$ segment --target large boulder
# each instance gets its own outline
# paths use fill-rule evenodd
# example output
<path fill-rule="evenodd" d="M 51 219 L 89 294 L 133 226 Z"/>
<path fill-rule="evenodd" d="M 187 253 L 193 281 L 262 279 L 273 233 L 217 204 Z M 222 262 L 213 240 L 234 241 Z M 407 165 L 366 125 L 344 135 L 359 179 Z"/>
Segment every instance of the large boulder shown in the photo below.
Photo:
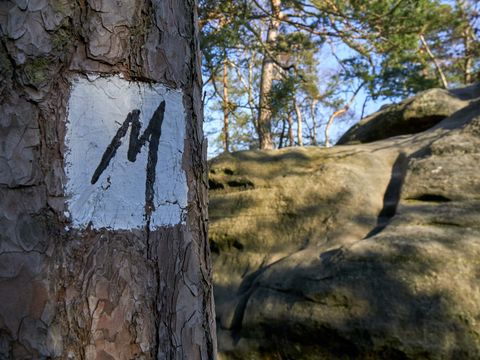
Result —
<path fill-rule="evenodd" d="M 249 151 L 220 156 L 210 163 L 210 236 L 213 255 L 218 335 L 220 359 L 480 359 L 480 144 L 480 101 L 475 101 L 426 132 L 366 144 L 329 148 L 299 148 L 276 151 Z"/>
<path fill-rule="evenodd" d="M 436 89 L 431 89 L 420 93 L 397 104 L 389 105 L 383 107 L 378 111 L 371 115 L 363 119 L 351 128 L 338 140 L 337 145 L 343 144 L 366 143 L 400 135 L 418 133 L 426 130 L 466 106 L 473 100 L 480 97 L 480 84 L 464 88 L 452 90 Z"/>

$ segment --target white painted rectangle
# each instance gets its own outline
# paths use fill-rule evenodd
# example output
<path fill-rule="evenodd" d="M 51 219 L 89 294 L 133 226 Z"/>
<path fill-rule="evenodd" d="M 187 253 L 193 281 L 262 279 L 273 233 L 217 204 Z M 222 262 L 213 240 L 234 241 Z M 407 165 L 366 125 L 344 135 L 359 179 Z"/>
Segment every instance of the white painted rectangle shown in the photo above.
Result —
<path fill-rule="evenodd" d="M 151 229 L 178 224 L 184 221 L 188 190 L 185 171 L 182 166 L 185 135 L 185 114 L 182 91 L 169 89 L 162 85 L 127 81 L 119 76 L 101 77 L 85 77 L 79 76 L 73 80 L 68 107 L 66 139 L 65 169 L 68 180 L 65 189 L 68 209 L 73 227 L 84 228 L 90 224 L 93 228 L 128 229 L 142 228 L 149 224 Z M 158 146 L 153 193 L 153 201 L 154 209 L 150 212 L 146 210 L 146 184 L 147 164 L 152 138 L 148 139 L 142 147 L 134 162 L 126 158 L 133 124 L 129 125 L 125 136 L 119 138 L 120 144 L 96 182 L 92 185 L 92 177 L 101 162 L 106 150 L 131 112 L 139 109 L 140 135 L 144 133 L 156 110 L 160 109 L 162 101 L 165 101 L 164 116 Z"/>

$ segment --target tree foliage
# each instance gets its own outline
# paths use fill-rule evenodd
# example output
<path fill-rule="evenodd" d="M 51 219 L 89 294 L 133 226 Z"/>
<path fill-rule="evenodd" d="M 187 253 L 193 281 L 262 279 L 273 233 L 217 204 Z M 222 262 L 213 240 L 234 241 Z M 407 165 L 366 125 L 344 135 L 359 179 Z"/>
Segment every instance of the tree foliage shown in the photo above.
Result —
<path fill-rule="evenodd" d="M 204 74 L 214 102 L 222 101 L 221 89 L 228 89 L 230 105 L 223 101 L 224 116 L 230 115 L 231 141 L 236 144 L 235 148 L 250 147 L 263 138 L 262 131 L 269 131 L 275 145 L 285 144 L 283 137 L 292 124 L 292 113 L 304 132 L 298 139 L 304 136 L 309 144 L 317 144 L 316 131 L 327 123 L 326 119 L 347 105 L 361 84 L 364 94 L 372 99 L 404 97 L 432 87 L 447 87 L 473 83 L 480 69 L 478 30 L 479 25 L 478 12 L 480 6 L 473 0 L 319 0 L 304 1 L 294 0 L 246 0 L 230 2 L 215 0 L 201 0 L 200 9 Z M 327 71 L 322 56 L 326 53 L 337 60 L 336 71 Z M 219 83 L 226 69 L 222 64 L 229 61 L 228 85 Z M 274 64 L 267 69 L 272 73 L 266 78 L 266 62 Z M 272 82 L 265 86 L 265 78 Z"/>

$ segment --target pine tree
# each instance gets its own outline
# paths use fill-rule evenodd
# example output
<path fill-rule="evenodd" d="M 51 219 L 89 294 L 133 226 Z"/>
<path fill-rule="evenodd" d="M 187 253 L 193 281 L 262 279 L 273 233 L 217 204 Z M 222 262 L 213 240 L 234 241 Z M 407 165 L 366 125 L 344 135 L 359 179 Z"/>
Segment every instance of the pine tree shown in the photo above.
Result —
<path fill-rule="evenodd" d="M 175 2 L 128 0 L 80 1 L 3 1 L 0 5 L 0 227 L 0 359 L 215 359 L 216 341 L 206 224 L 207 210 L 205 145 L 202 130 L 201 76 L 199 65 L 199 46 L 194 2 L 180 0 Z"/>

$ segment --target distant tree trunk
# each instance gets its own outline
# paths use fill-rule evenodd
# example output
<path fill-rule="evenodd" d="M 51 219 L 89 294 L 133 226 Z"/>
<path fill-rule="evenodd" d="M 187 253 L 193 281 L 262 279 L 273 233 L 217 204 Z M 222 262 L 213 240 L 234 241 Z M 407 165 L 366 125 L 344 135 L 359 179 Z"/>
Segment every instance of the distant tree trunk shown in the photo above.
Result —
<path fill-rule="evenodd" d="M 291 110 L 290 112 L 289 110 L 287 119 L 288 125 L 288 130 L 289 146 L 292 147 L 295 145 L 294 135 L 293 126 L 293 118 Z"/>
<path fill-rule="evenodd" d="M 367 104 L 369 100 L 369 95 L 367 95 L 364 100 L 363 104 L 362 105 L 362 111 L 360 115 L 359 121 L 364 118 L 366 107 Z"/>
<path fill-rule="evenodd" d="M 224 124 L 223 128 L 224 146 L 224 152 L 229 152 L 229 117 L 230 109 L 229 104 L 228 81 L 228 59 L 225 57 L 223 67 L 223 102 Z"/>
<path fill-rule="evenodd" d="M 254 65 L 254 61 L 251 57 L 248 61 L 248 84 L 247 99 L 251 114 L 254 127 L 257 133 L 259 132 L 258 127 L 258 118 L 256 115 L 256 110 L 257 108 L 255 103 L 254 102 L 253 94 L 252 93 L 254 77 L 253 70 Z"/>
<path fill-rule="evenodd" d="M 465 84 L 471 84 L 473 81 L 473 74 L 472 74 L 474 58 L 473 39 L 473 30 L 470 26 L 465 31 L 463 35 L 464 39 L 465 56 L 464 65 L 464 80 Z"/>
<path fill-rule="evenodd" d="M 331 145 L 329 136 L 329 132 L 330 128 L 333 123 L 335 118 L 347 112 L 348 110 L 348 108 L 344 108 L 338 110 L 332 113 L 332 114 L 329 118 L 326 125 L 324 134 L 325 136 L 325 147 L 330 147 Z"/>
<path fill-rule="evenodd" d="M 297 119 L 297 138 L 298 146 L 303 146 L 303 123 L 303 119 L 302 115 L 301 110 L 295 99 L 294 100 L 294 108 L 296 113 Z"/>
<path fill-rule="evenodd" d="M 457 0 L 456 3 L 461 12 L 460 16 L 461 16 L 463 23 L 464 28 L 462 30 L 461 34 L 463 39 L 464 51 L 464 65 L 463 63 L 464 80 L 465 84 L 470 84 L 474 81 L 473 76 L 473 72 L 475 49 L 475 32 L 471 24 L 467 14 L 469 10 L 470 12 L 474 9 L 470 8 L 471 9 L 464 9 L 469 6 L 467 2 L 463 1 Z"/>
<path fill-rule="evenodd" d="M 331 145 L 329 139 L 329 130 L 335 119 L 337 117 L 346 113 L 349 109 L 353 103 L 356 97 L 361 89 L 365 84 L 366 83 L 362 83 L 355 91 L 350 99 L 344 107 L 334 112 L 330 117 L 326 125 L 324 134 L 325 136 L 325 147 L 330 147 Z M 363 116 L 363 109 L 362 111 L 362 118 Z"/>
<path fill-rule="evenodd" d="M 316 105 L 318 101 L 314 99 L 311 102 L 310 107 L 312 119 L 312 145 L 316 146 L 317 144 L 317 128 L 316 130 L 317 125 L 316 121 L 315 112 Z"/>
<path fill-rule="evenodd" d="M 266 48 L 271 53 L 265 53 L 262 64 L 260 86 L 259 107 L 258 126 L 259 144 L 261 149 L 273 149 L 273 142 L 271 130 L 271 122 L 272 112 L 270 104 L 270 96 L 275 74 L 275 59 L 272 59 L 273 53 L 271 52 L 276 42 L 280 25 L 281 11 L 281 0 L 271 0 L 270 3 L 273 16 L 270 22 L 267 35 Z"/>
<path fill-rule="evenodd" d="M 216 359 L 215 320 L 212 297 L 209 252 L 207 240 L 206 144 L 203 139 L 200 65 L 195 5 L 193 1 L 127 0 L 79 1 L 31 1 L 2 2 L 0 22 L 0 227 L 0 359 Z"/>
<path fill-rule="evenodd" d="M 443 87 L 443 88 L 448 89 L 448 83 L 445 75 L 438 60 L 434 55 L 431 50 L 423 34 L 420 35 L 420 40 L 428 55 L 434 64 L 435 67 L 439 78 Z"/>
<path fill-rule="evenodd" d="M 285 136 L 286 124 L 287 123 L 286 119 L 282 119 L 282 130 L 280 136 L 279 144 L 279 148 L 285 147 L 284 146 L 284 140 Z"/>

